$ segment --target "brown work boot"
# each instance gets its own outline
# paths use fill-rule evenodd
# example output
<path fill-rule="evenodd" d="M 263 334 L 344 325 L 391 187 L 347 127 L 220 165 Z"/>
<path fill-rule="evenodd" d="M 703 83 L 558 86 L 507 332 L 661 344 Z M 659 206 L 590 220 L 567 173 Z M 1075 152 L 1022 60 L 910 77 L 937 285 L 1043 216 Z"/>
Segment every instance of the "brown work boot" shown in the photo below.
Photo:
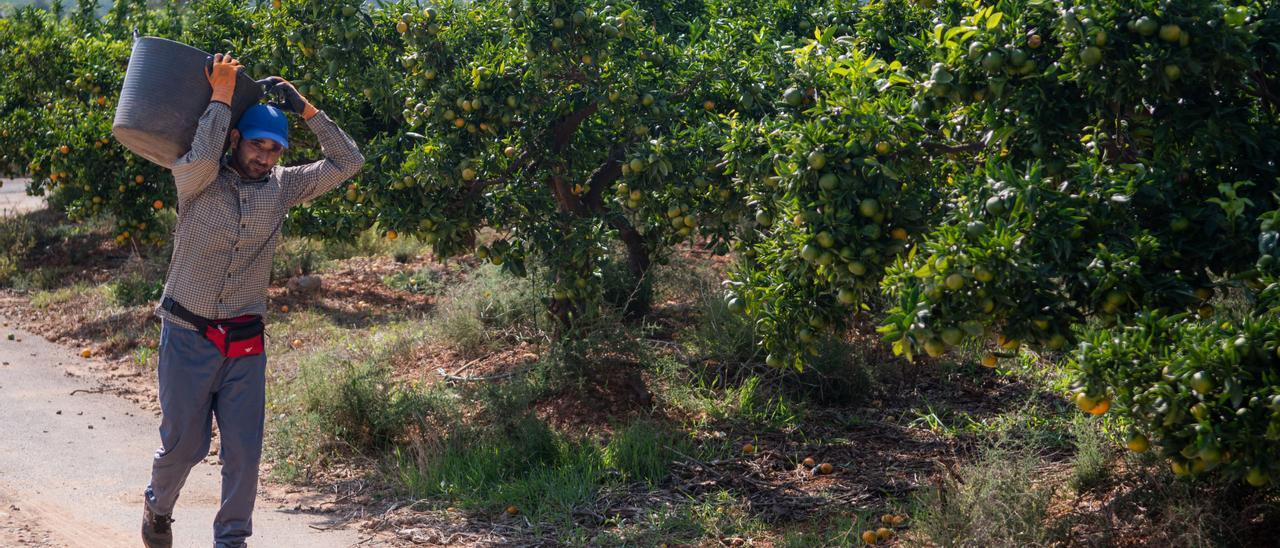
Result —
<path fill-rule="evenodd" d="M 171 548 L 173 543 L 171 524 L 173 520 L 170 515 L 159 515 L 154 513 L 148 505 L 144 503 L 144 518 L 142 526 L 142 536 L 145 548 Z"/>

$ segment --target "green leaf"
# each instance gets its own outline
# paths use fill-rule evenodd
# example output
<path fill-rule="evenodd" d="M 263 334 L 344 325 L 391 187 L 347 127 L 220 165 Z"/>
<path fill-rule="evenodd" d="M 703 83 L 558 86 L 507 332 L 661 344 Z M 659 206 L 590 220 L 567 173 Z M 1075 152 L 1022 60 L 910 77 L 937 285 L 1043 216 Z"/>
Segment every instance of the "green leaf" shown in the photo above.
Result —
<path fill-rule="evenodd" d="M 998 146 L 1002 143 L 1015 132 L 1015 128 L 1011 126 L 1004 126 L 997 129 L 989 131 L 984 135 L 983 142 L 985 146 L 990 147 Z"/>
<path fill-rule="evenodd" d="M 990 16 L 987 20 L 986 25 L 986 30 L 992 30 L 998 26 L 1003 17 L 1003 13 L 997 12 Z"/>

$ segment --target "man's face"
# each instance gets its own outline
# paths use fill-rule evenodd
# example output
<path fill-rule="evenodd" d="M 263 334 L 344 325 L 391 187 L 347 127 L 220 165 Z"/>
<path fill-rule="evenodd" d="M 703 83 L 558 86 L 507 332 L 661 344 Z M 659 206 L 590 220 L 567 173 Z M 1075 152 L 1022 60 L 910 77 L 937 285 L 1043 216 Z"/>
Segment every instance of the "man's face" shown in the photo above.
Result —
<path fill-rule="evenodd" d="M 233 130 L 232 140 L 233 158 L 244 178 L 249 179 L 256 179 L 266 176 L 277 163 L 284 150 L 282 146 L 273 140 L 264 138 L 248 140 L 241 140 L 238 130 Z"/>

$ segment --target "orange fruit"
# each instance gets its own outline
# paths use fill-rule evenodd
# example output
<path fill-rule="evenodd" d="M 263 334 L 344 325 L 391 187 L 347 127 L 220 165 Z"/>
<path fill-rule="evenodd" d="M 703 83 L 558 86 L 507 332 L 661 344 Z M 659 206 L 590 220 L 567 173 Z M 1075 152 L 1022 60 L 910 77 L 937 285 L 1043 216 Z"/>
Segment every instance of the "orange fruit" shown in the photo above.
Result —
<path fill-rule="evenodd" d="M 301 348 L 304 342 L 300 339 L 293 339 L 290 344 L 292 348 L 296 350 Z"/>
<path fill-rule="evenodd" d="M 154 209 L 158 210 L 163 209 L 164 205 L 163 201 L 161 200 L 155 200 L 152 205 Z"/>
<path fill-rule="evenodd" d="M 1088 410 L 1089 413 L 1096 416 L 1104 413 L 1110 408 L 1109 400 L 1105 399 L 1102 399 L 1092 408 Z"/>
<path fill-rule="evenodd" d="M 106 97 L 104 96 L 99 96 L 97 99 L 97 104 L 100 106 L 104 106 L 106 103 Z"/>
<path fill-rule="evenodd" d="M 63 154 L 69 154 L 71 148 L 67 145 L 62 145 L 59 150 Z"/>
<path fill-rule="evenodd" d="M 1142 433 L 1135 433 L 1127 440 L 1126 445 L 1128 449 L 1135 453 L 1143 453 L 1149 449 L 1149 440 Z"/>
<path fill-rule="evenodd" d="M 394 230 L 388 230 L 386 236 L 389 240 L 393 240 L 397 239 L 398 235 L 396 231 Z"/>
<path fill-rule="evenodd" d="M 706 110 L 711 110 L 715 108 L 715 102 L 710 100 L 706 100 L 703 104 L 703 108 Z"/>
<path fill-rule="evenodd" d="M 883 514 L 880 519 L 881 523 L 888 525 L 892 524 L 895 517 L 893 514 Z"/>
<path fill-rule="evenodd" d="M 1100 401 L 1090 397 L 1084 392 L 1079 392 L 1074 397 L 1074 401 L 1079 409 L 1085 412 L 1090 412 Z"/>
<path fill-rule="evenodd" d="M 891 230 L 891 238 L 898 240 L 904 240 L 908 238 L 908 233 L 905 228 L 898 227 Z"/>
<path fill-rule="evenodd" d="M 402 34 L 406 33 L 408 29 L 408 25 L 404 21 L 400 21 L 396 23 L 396 29 L 398 33 Z"/>
<path fill-rule="evenodd" d="M 823 463 L 818 466 L 817 470 L 819 474 L 827 475 L 832 473 L 834 469 L 833 465 L 829 463 Z"/>
<path fill-rule="evenodd" d="M 1015 339 L 1008 338 L 1003 335 L 997 335 L 997 345 L 1006 350 L 1015 350 L 1019 347 L 1020 343 Z"/>
<path fill-rule="evenodd" d="M 519 513 L 519 509 L 514 505 L 509 505 L 505 510 L 506 515 L 514 516 Z"/>
<path fill-rule="evenodd" d="M 87 358 L 91 357 L 92 353 L 90 349 L 86 348 L 80 352 L 80 356 L 83 358 Z"/>
<path fill-rule="evenodd" d="M 282 313 L 288 313 L 289 309 L 289 306 L 287 305 L 281 305 L 280 309 Z"/>
<path fill-rule="evenodd" d="M 875 531 L 867 530 L 862 533 L 861 537 L 864 543 L 869 544 L 875 544 L 877 541 L 877 536 Z"/>
<path fill-rule="evenodd" d="M 986 353 L 981 359 L 981 364 L 986 367 L 993 368 L 997 366 L 998 362 L 998 358 L 992 353 Z"/>
<path fill-rule="evenodd" d="M 754 454 L 756 447 L 751 443 L 746 443 L 742 449 L 743 453 L 748 454 Z"/>
<path fill-rule="evenodd" d="M 139 184 L 143 183 L 145 179 L 142 175 L 136 175 L 134 179 L 135 183 Z"/>
<path fill-rule="evenodd" d="M 876 537 L 878 541 L 886 541 L 892 538 L 893 534 L 892 530 L 884 527 L 876 529 Z"/>
<path fill-rule="evenodd" d="M 805 457 L 802 463 L 805 467 L 810 468 L 814 467 L 815 466 L 815 462 L 813 458 L 811 457 Z"/>
<path fill-rule="evenodd" d="M 893 518 L 892 524 L 895 526 L 901 525 L 906 520 L 906 516 L 902 515 L 894 515 Z"/>

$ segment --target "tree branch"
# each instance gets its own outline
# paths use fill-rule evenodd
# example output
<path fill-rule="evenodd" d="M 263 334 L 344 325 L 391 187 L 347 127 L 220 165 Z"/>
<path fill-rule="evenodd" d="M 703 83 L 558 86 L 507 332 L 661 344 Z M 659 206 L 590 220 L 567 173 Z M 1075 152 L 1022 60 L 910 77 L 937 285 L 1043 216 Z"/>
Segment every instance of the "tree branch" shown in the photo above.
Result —
<path fill-rule="evenodd" d="M 579 197 L 574 194 L 568 182 L 564 180 L 563 176 L 559 174 L 554 174 L 551 178 L 551 185 L 557 201 L 562 211 L 572 213 L 580 217 L 586 217 L 589 213 L 588 209 Z"/>
<path fill-rule="evenodd" d="M 941 143 L 929 141 L 925 141 L 921 143 L 921 147 L 931 152 L 938 152 L 946 154 L 956 154 L 974 152 L 984 149 L 986 145 L 980 142 L 975 142 L 958 145 L 949 145 Z"/>
<path fill-rule="evenodd" d="M 674 99 L 681 99 L 694 90 L 698 84 L 707 77 L 708 73 L 704 72 L 700 73 L 687 83 L 686 86 L 671 96 Z"/>
<path fill-rule="evenodd" d="M 1259 71 L 1255 71 L 1249 74 L 1255 85 L 1253 92 L 1254 95 L 1264 100 L 1270 106 L 1272 110 L 1280 110 L 1280 98 L 1270 91 L 1269 83 L 1263 74 Z"/>
<path fill-rule="evenodd" d="M 580 107 L 557 123 L 553 130 L 553 136 L 552 151 L 556 153 L 561 152 L 571 139 L 573 135 L 584 121 L 598 111 L 599 105 L 597 102 L 593 101 Z"/>
<path fill-rule="evenodd" d="M 627 247 L 628 265 L 630 271 L 639 281 L 651 267 L 650 252 L 643 237 L 630 223 L 624 215 L 612 214 L 606 209 L 603 199 L 603 190 L 621 176 L 621 161 L 625 154 L 625 149 L 620 145 L 615 145 L 603 164 L 592 173 L 587 182 L 589 190 L 582 200 L 594 215 L 606 220 L 608 224 L 619 232 L 619 237 Z M 632 312 L 642 314 L 648 311 L 648 303 L 640 301 Z"/>
<path fill-rule="evenodd" d="M 586 186 L 588 190 L 583 199 L 594 211 L 602 206 L 602 196 L 604 189 L 621 176 L 621 161 L 626 151 L 621 145 L 615 145 L 612 149 L 602 165 L 593 172 L 587 179 Z"/>

